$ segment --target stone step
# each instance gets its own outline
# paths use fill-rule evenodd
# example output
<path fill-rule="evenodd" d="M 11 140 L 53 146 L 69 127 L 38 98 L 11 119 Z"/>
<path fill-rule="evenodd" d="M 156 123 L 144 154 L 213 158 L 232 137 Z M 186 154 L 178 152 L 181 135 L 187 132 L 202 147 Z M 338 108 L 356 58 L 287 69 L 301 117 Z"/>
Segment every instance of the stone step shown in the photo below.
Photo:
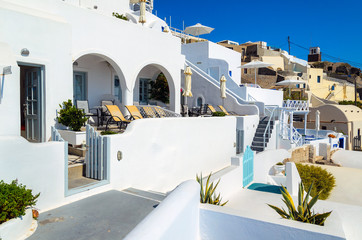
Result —
<path fill-rule="evenodd" d="M 139 196 L 141 197 L 150 199 L 161 202 L 163 200 L 166 198 L 166 194 L 152 191 L 146 191 L 138 189 L 132 188 L 127 188 L 122 191 L 133 195 Z"/>
<path fill-rule="evenodd" d="M 257 142 L 263 142 L 264 140 L 264 138 L 263 137 L 259 137 L 255 136 L 253 139 L 253 143 L 254 141 Z M 265 139 L 266 144 L 268 141 L 269 143 L 269 139 L 267 136 Z"/>
<path fill-rule="evenodd" d="M 252 146 L 256 146 L 257 147 L 261 146 L 262 147 L 264 143 L 262 142 L 253 141 L 252 144 Z M 265 144 L 266 147 L 267 143 L 267 141 Z"/>
<path fill-rule="evenodd" d="M 83 177 L 83 175 L 85 171 L 85 164 L 74 164 L 69 166 L 68 167 L 68 178 L 71 179 L 79 178 Z"/>
<path fill-rule="evenodd" d="M 251 147 L 252 150 L 257 152 L 258 153 L 264 151 L 264 148 L 261 146 L 262 147 L 252 146 Z"/>

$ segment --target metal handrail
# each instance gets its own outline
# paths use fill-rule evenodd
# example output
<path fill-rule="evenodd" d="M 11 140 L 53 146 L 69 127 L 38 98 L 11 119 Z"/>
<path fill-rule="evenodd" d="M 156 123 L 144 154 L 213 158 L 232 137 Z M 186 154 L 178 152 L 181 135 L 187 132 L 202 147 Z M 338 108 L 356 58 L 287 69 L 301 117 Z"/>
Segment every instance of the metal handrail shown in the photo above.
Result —
<path fill-rule="evenodd" d="M 206 73 L 201 69 L 196 66 L 188 60 L 186 59 L 185 58 L 186 63 L 194 70 L 201 75 L 206 78 L 213 83 L 216 87 L 220 88 L 219 83 L 218 81 Z M 249 103 L 236 94 L 228 89 L 229 88 L 226 88 L 226 92 L 227 92 L 235 98 L 241 103 L 246 104 L 248 104 Z"/>
<path fill-rule="evenodd" d="M 283 102 L 283 107 L 286 108 L 291 108 L 296 110 L 297 111 L 309 111 L 309 103 L 308 101 L 300 100 L 286 100 L 284 101 Z"/>
<path fill-rule="evenodd" d="M 265 149 L 266 145 L 265 147 L 266 139 L 266 134 L 268 130 L 268 134 L 269 138 L 271 136 L 271 132 L 270 127 L 271 120 L 272 118 L 274 123 L 275 121 L 275 114 L 274 114 L 276 109 L 278 109 L 278 106 L 276 106 L 276 108 L 275 106 L 271 112 L 271 115 L 269 117 L 268 123 L 264 132 L 263 137 L 263 149 Z M 271 111 L 267 108 L 264 109 L 268 109 L 266 110 Z"/>

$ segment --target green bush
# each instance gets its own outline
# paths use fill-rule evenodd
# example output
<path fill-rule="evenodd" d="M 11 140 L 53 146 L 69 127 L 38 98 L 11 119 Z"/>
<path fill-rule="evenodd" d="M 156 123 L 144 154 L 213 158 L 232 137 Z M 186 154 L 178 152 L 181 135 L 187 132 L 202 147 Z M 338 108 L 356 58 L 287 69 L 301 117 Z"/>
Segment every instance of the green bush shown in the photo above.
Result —
<path fill-rule="evenodd" d="M 81 128 L 85 123 L 88 119 L 85 115 L 85 114 L 82 110 L 78 109 L 73 105 L 71 100 L 69 100 L 63 102 L 63 106 L 59 105 L 61 109 L 59 112 L 59 117 L 57 117 L 58 122 L 63 125 L 69 127 L 70 127 L 71 130 L 76 131 L 80 131 Z"/>
<path fill-rule="evenodd" d="M 225 113 L 220 111 L 215 111 L 217 112 L 213 112 L 212 115 L 213 116 L 225 116 L 226 114 Z"/>
<path fill-rule="evenodd" d="M 113 16 L 120 19 L 127 21 L 130 19 L 126 18 L 128 17 L 122 14 L 119 14 L 115 12 L 113 12 L 112 15 Z"/>
<path fill-rule="evenodd" d="M 341 101 L 340 100 L 339 105 L 355 105 L 355 102 L 353 101 Z M 362 110 L 362 103 L 358 101 L 356 103 L 357 107 L 361 108 Z"/>
<path fill-rule="evenodd" d="M 321 190 L 322 192 L 320 195 L 320 199 L 323 200 L 327 199 L 330 195 L 331 192 L 336 185 L 335 182 L 335 178 L 332 174 L 325 170 L 320 167 L 311 165 L 296 164 L 299 173 L 303 183 L 306 188 L 309 188 L 313 183 L 313 187 L 311 191 L 311 195 L 312 197 L 316 196 Z"/>
<path fill-rule="evenodd" d="M 116 134 L 118 133 L 110 130 L 106 130 L 108 131 L 103 131 L 99 134 L 104 135 L 111 135 Z"/>
<path fill-rule="evenodd" d="M 5 181 L 0 181 L 0 224 L 1 224 L 11 219 L 16 218 L 20 216 L 24 216 L 26 208 L 34 206 L 40 194 L 40 192 L 34 196 L 31 189 L 26 189 L 26 185 L 18 184 L 18 180 L 14 180 L 9 184 L 3 182 Z"/>

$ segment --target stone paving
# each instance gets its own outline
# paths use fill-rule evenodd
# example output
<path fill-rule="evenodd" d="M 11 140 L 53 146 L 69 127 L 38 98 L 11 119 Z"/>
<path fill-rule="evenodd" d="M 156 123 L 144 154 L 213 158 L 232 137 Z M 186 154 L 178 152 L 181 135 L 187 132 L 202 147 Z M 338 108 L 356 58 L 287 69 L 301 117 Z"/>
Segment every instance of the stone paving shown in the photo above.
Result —
<path fill-rule="evenodd" d="M 32 236 L 27 239 L 32 240 L 87 240 L 97 240 L 101 239 L 105 240 L 122 239 L 145 217 L 159 204 L 159 200 L 136 195 L 125 191 L 117 191 L 114 190 L 96 195 L 40 214 L 38 221 L 38 227 L 36 231 Z"/>

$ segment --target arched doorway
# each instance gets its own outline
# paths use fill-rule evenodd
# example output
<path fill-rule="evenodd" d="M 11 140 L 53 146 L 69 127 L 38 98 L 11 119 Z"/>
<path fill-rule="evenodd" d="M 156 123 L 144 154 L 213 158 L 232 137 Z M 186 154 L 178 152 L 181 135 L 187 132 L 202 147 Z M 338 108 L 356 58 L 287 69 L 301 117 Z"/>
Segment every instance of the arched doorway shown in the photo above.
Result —
<path fill-rule="evenodd" d="M 110 100 L 119 106 L 124 100 L 124 92 L 126 88 L 126 84 L 124 76 L 120 68 L 110 57 L 97 53 L 88 53 L 77 58 L 73 63 L 73 101 L 80 100 L 88 100 L 90 107 L 96 106 L 100 106 L 102 100 Z"/>
<path fill-rule="evenodd" d="M 133 101 L 135 105 L 156 105 L 170 109 L 174 111 L 175 95 L 175 89 L 172 77 L 167 70 L 163 67 L 157 64 L 149 64 L 142 68 L 137 76 L 133 89 Z"/>

